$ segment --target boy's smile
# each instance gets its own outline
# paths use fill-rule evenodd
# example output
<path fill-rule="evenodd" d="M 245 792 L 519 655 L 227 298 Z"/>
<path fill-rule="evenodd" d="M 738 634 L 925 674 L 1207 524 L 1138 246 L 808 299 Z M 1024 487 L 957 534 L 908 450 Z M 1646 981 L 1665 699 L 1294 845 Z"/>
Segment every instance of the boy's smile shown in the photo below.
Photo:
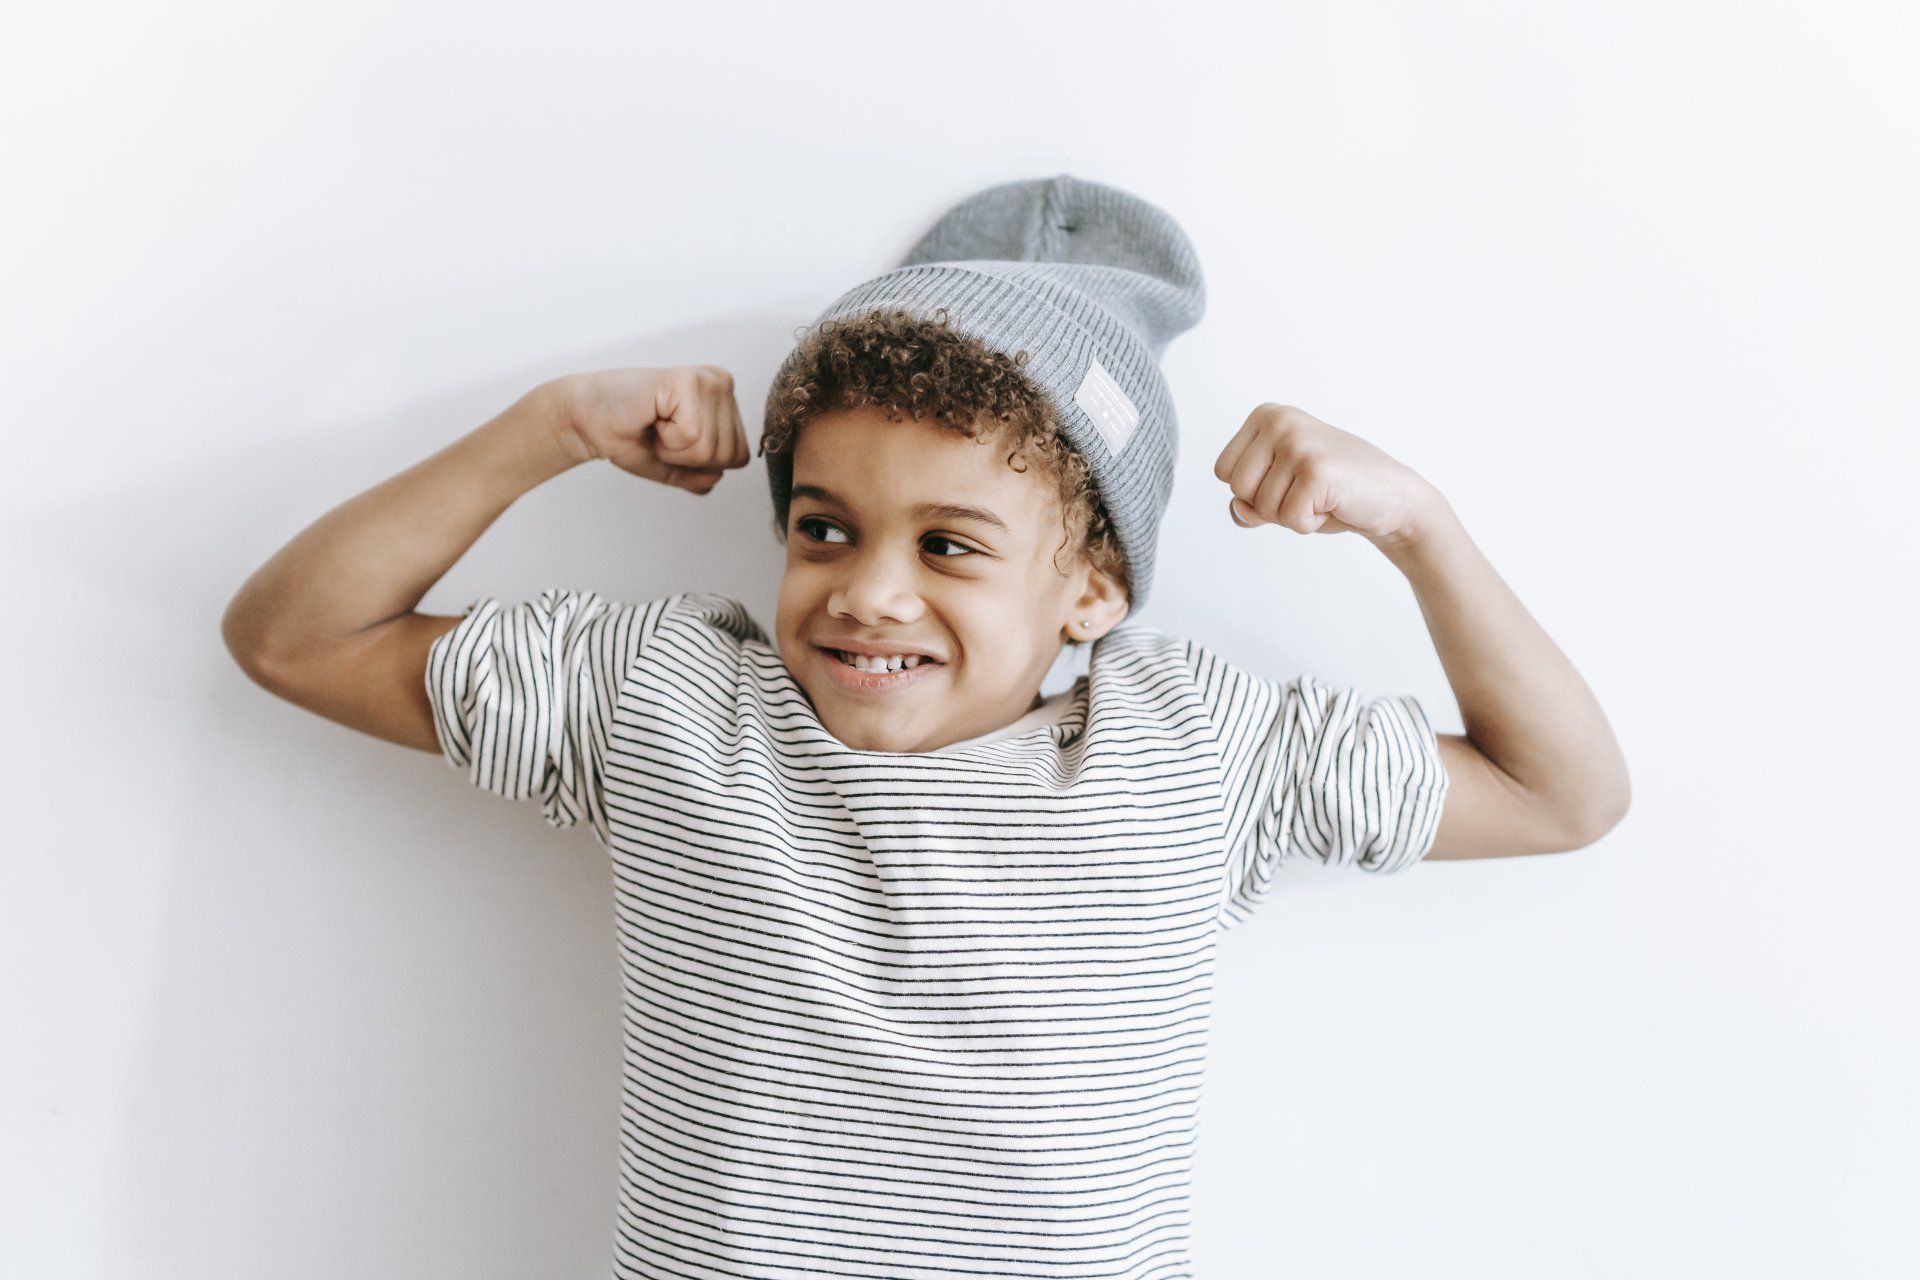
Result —
<path fill-rule="evenodd" d="M 1117 625 L 1126 610 L 1124 587 L 1093 569 L 1078 547 L 1070 547 L 1055 482 L 1025 458 L 1016 472 L 995 434 L 976 439 L 918 419 L 889 422 L 883 410 L 872 408 L 823 412 L 801 430 L 794 446 L 786 563 L 774 626 L 780 655 L 830 734 L 854 749 L 893 752 L 928 751 L 1009 725 L 1030 709 L 1067 636 L 1093 639 Z"/>

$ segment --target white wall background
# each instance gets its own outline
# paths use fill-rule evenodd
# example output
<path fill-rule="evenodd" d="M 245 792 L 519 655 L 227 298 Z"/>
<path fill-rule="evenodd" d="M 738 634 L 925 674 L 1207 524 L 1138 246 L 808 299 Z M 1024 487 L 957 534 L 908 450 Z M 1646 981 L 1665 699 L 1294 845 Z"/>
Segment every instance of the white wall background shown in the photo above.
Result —
<path fill-rule="evenodd" d="M 1239 663 L 1423 696 L 1446 732 L 1460 719 L 1407 582 L 1361 538 L 1235 528 L 1211 461 L 1256 403 L 1287 401 L 1373 441 L 1431 479 L 1607 708 L 1633 770 L 1634 810 L 1600 845 L 1569 855 L 1426 865 L 1397 880 L 1297 867 L 1259 921 L 1223 939 L 1194 1244 L 1202 1278 L 1887 1277 L 1917 1274 L 1916 947 L 1914 506 L 1920 22 L 1911 6 L 1621 3 L 1182 5 L 393 5 L 335 4 L 64 4 L 11 15 L 0 56 L 4 630 L 7 811 L 0 905 L 0 1273 L 47 1280 L 604 1276 L 611 1250 L 619 1047 L 609 868 L 591 836 L 475 791 L 440 759 L 346 731 L 250 685 L 221 646 L 219 615 L 246 575 L 320 513 L 434 451 L 551 375 L 623 364 L 719 363 L 735 371 L 750 430 L 792 332 L 850 284 L 889 268 L 941 210 L 987 183 L 1065 172 L 1134 189 L 1184 222 L 1209 274 L 1208 316 L 1167 351 L 1184 449 L 1148 624 L 1193 635 Z M 427 613 L 569 585 L 629 598 L 691 587 L 736 593 L 769 625 L 780 564 L 760 460 L 702 499 L 603 468 L 577 470 L 515 505 L 420 605 Z"/>

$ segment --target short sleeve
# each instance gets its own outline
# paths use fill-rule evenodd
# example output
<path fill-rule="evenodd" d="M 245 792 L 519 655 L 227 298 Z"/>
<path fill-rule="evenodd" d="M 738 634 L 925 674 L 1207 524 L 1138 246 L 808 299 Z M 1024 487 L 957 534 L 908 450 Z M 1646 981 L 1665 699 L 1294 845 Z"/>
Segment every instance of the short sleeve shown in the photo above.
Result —
<path fill-rule="evenodd" d="M 1421 703 L 1410 695 L 1372 696 L 1305 676 L 1282 682 L 1256 676 L 1189 642 L 1189 656 L 1219 742 L 1227 839 L 1222 927 L 1243 920 L 1265 900 L 1278 864 L 1301 858 L 1383 874 L 1399 872 L 1419 861 L 1432 848 L 1448 784 L 1434 731 Z"/>
<path fill-rule="evenodd" d="M 614 706 L 627 674 L 678 595 L 635 604 L 615 604 L 594 593 L 554 589 L 509 608 L 493 597 L 470 602 L 456 626 L 431 644 L 425 678 L 440 746 L 449 765 L 464 770 L 473 784 L 508 799 L 538 799 L 546 823 L 566 829 L 585 815 L 604 838 L 606 826 L 602 789 L 603 767 Z"/>

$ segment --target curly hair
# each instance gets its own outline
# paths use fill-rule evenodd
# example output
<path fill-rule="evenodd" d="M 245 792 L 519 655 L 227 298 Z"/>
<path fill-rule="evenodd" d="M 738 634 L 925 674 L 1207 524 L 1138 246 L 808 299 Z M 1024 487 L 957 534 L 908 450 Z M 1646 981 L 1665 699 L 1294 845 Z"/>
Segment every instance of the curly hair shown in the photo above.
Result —
<path fill-rule="evenodd" d="M 809 334 L 803 326 L 795 355 L 769 393 L 767 417 L 758 448 L 760 455 L 792 454 L 802 427 L 825 412 L 873 407 L 883 410 L 890 423 L 909 417 L 975 439 L 998 436 L 1008 445 L 1007 464 L 1019 473 L 1029 469 L 1014 462 L 1029 452 L 1054 482 L 1060 501 L 1065 548 L 1078 544 L 1094 567 L 1132 590 L 1127 565 L 1085 457 L 1065 438 L 1050 402 L 1023 369 L 1029 357 L 1024 349 L 1009 357 L 952 328 L 945 307 L 926 320 L 899 309 L 876 309 L 858 317 L 824 321 Z M 783 544 L 788 536 L 784 524 L 776 532 Z"/>

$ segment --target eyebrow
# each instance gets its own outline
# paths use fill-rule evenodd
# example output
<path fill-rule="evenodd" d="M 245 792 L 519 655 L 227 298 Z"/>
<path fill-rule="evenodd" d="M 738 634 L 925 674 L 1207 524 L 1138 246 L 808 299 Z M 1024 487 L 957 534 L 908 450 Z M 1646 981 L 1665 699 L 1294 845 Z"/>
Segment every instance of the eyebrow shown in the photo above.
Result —
<path fill-rule="evenodd" d="M 927 503 L 914 508 L 912 514 L 925 517 L 979 521 L 1008 534 L 1012 532 L 1006 522 L 990 511 L 968 505 L 949 503 Z M 809 498 L 832 505 L 846 507 L 845 503 L 829 491 L 819 486 L 807 484 L 794 486 L 790 494 L 790 501 Z"/>

